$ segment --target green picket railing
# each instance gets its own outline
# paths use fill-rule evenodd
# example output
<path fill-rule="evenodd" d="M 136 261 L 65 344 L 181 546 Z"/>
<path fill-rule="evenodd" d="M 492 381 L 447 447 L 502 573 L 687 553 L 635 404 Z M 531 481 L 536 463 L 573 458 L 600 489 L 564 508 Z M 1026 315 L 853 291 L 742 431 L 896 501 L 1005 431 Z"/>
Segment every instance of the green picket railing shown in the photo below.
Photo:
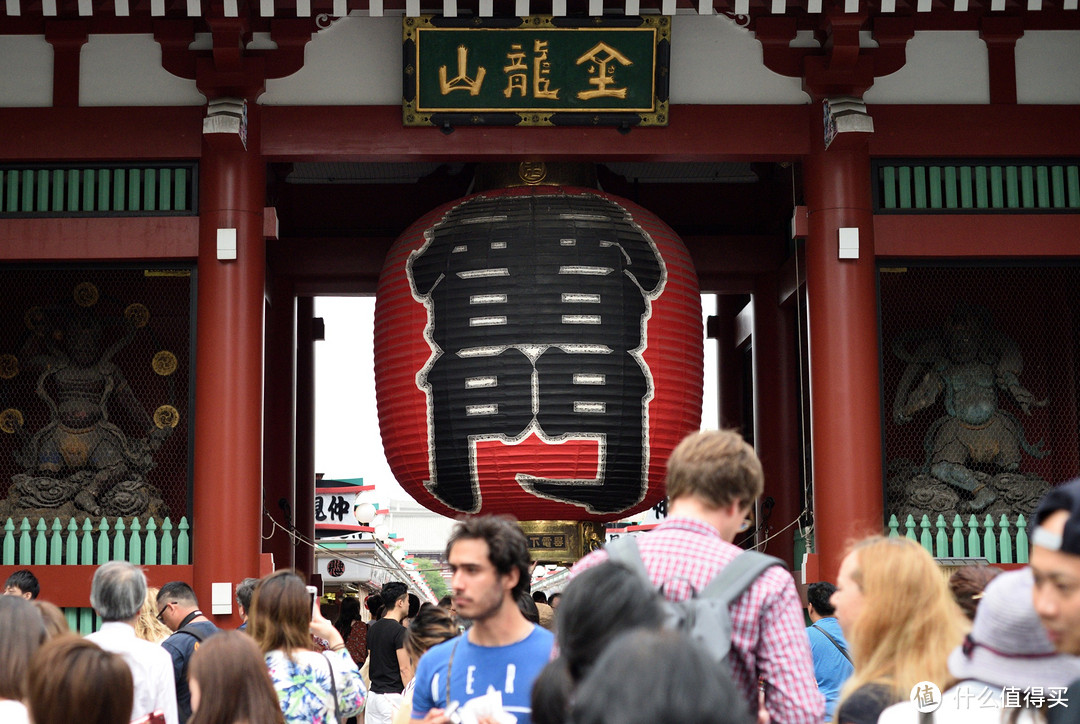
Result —
<path fill-rule="evenodd" d="M 1029 213 L 1064 212 L 1080 213 L 1080 164 L 1074 159 L 1042 162 L 1035 161 L 993 160 L 964 162 L 926 161 L 880 161 L 875 163 L 877 183 L 877 211 L 885 213 L 919 212 L 992 213 L 1022 212 Z"/>
<path fill-rule="evenodd" d="M 28 518 L 16 519 L 8 518 L 3 522 L 0 543 L 0 565 L 97 565 L 113 560 L 124 560 L 137 565 L 190 565 L 190 526 L 185 516 L 176 525 L 166 516 L 159 525 L 153 517 L 142 524 L 137 518 L 116 518 L 112 524 L 105 517 L 96 522 L 88 518 L 81 525 L 72 517 L 65 523 L 55 517 L 50 525 L 43 517 L 33 526 Z M 92 632 L 101 625 L 91 608 L 63 608 L 68 623 L 72 630 L 84 634 Z"/>
<path fill-rule="evenodd" d="M 997 521 L 989 514 L 980 520 L 974 513 L 965 522 L 959 514 L 955 515 L 951 523 L 947 523 L 944 515 L 939 514 L 934 522 L 925 514 L 917 524 L 913 515 L 908 515 L 902 526 L 894 514 L 888 522 L 888 537 L 904 537 L 917 542 L 936 558 L 984 558 L 991 564 L 1028 563 L 1029 542 L 1027 532 L 1027 522 L 1021 513 L 1013 523 L 1003 513 Z"/>
<path fill-rule="evenodd" d="M 184 215 L 196 213 L 196 164 L 192 162 L 133 165 L 104 164 L 91 166 L 73 164 L 41 166 L 0 165 L 0 217 L 7 215 L 59 216 L 140 215 Z"/>

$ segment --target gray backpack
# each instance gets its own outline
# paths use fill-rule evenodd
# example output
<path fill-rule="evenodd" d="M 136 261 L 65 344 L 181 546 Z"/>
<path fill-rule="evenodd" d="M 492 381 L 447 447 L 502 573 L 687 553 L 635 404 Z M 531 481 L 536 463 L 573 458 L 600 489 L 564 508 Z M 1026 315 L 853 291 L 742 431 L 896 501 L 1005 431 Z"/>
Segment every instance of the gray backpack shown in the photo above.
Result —
<path fill-rule="evenodd" d="M 738 555 L 714 577 L 702 591 L 693 593 L 690 599 L 676 604 L 663 597 L 663 585 L 655 594 L 660 597 L 665 614 L 665 628 L 681 631 L 702 646 L 711 658 L 719 662 L 726 662 L 731 647 L 732 625 L 729 608 L 765 570 L 773 566 L 786 566 L 780 559 L 754 551 L 745 551 Z M 610 541 L 605 547 L 611 560 L 623 564 L 638 574 L 652 590 L 652 585 L 635 538 L 627 536 Z"/>

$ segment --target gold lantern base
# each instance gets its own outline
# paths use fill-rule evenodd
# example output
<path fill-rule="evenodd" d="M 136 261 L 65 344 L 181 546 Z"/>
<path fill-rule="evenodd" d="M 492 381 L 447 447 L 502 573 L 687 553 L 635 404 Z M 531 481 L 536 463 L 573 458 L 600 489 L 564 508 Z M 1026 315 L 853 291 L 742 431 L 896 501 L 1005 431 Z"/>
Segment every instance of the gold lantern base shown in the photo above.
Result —
<path fill-rule="evenodd" d="M 526 536 L 532 562 L 546 564 L 571 565 L 590 552 L 599 548 L 604 544 L 605 538 L 602 524 L 591 521 L 521 521 L 520 526 Z"/>

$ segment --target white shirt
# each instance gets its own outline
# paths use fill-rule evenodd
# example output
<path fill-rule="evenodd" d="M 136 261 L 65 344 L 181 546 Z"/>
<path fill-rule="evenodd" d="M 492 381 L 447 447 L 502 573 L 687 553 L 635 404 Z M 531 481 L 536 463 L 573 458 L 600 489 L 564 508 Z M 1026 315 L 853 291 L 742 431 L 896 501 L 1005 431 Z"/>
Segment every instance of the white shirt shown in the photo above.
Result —
<path fill-rule="evenodd" d="M 0 699 L 0 720 L 6 724 L 29 724 L 28 712 L 25 707 L 21 702 L 13 700 Z"/>
<path fill-rule="evenodd" d="M 159 645 L 137 638 L 133 626 L 122 622 L 108 622 L 103 624 L 100 630 L 85 637 L 105 650 L 121 655 L 131 670 L 134 687 L 134 697 L 131 721 L 156 711 L 164 712 L 167 724 L 179 724 L 178 717 L 172 659 L 169 653 Z"/>

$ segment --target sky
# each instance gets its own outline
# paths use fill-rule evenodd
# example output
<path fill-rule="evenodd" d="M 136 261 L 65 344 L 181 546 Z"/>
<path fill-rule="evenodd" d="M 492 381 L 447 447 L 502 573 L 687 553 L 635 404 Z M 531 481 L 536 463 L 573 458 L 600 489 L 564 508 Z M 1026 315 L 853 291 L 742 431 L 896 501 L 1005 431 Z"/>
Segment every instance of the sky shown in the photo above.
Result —
<path fill-rule="evenodd" d="M 363 477 L 366 485 L 376 485 L 375 495 L 378 500 L 400 500 L 411 498 L 397 483 L 385 459 L 378 422 L 374 380 L 373 355 L 374 297 L 317 297 L 315 303 L 315 314 L 325 322 L 325 340 L 316 343 L 316 470 L 331 479 Z M 703 421 L 702 428 L 715 428 L 717 423 L 716 359 L 715 342 L 705 346 L 705 368 L 714 372 L 705 374 Z M 708 295 L 702 298 L 705 305 L 704 317 L 715 313 L 715 296 Z"/>

